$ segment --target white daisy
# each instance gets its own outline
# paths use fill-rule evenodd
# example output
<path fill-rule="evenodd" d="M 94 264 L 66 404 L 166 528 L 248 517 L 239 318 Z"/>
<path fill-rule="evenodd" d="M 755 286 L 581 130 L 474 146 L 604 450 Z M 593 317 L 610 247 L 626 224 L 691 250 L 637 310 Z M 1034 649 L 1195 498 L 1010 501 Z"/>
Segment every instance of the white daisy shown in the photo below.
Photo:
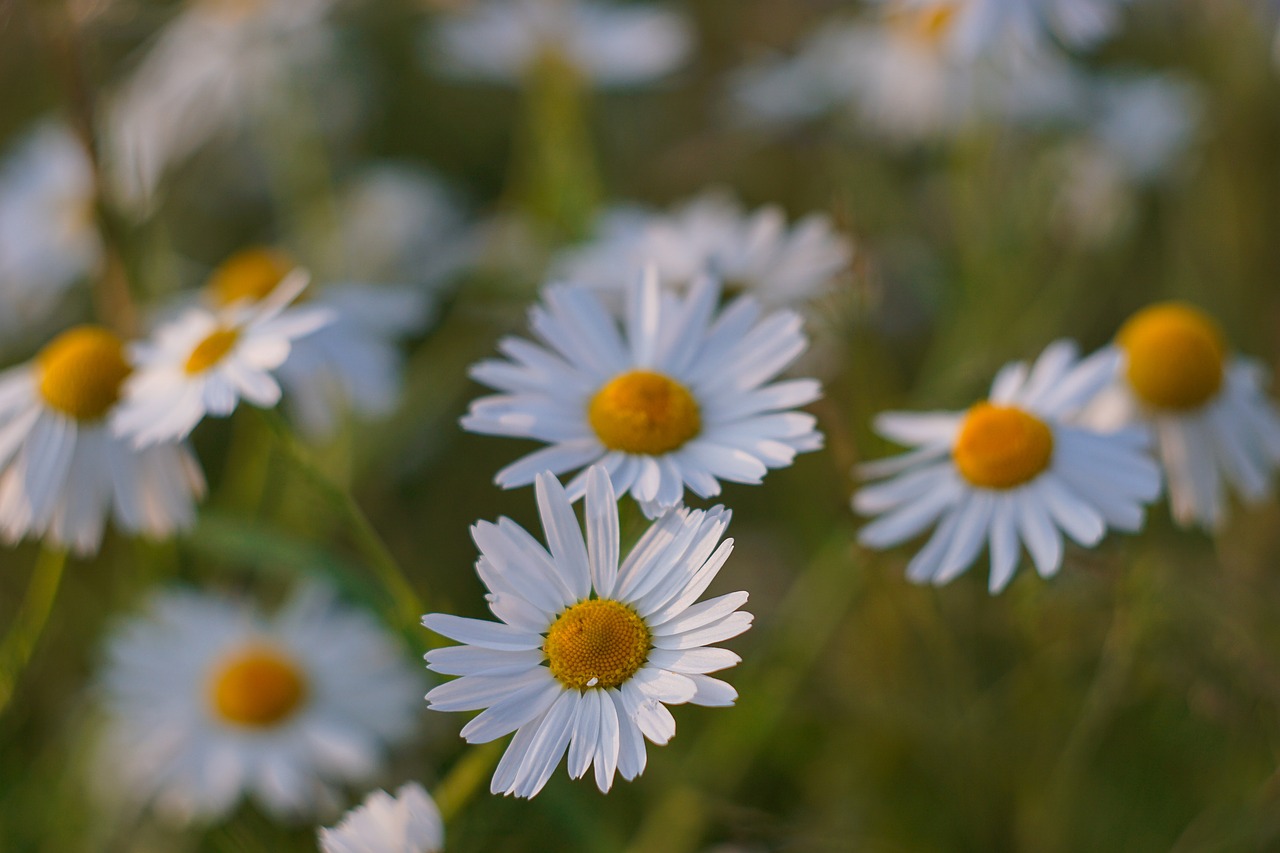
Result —
<path fill-rule="evenodd" d="M 31 362 L 0 373 L 0 536 L 11 543 L 25 536 L 43 537 L 55 545 L 88 555 L 98 549 L 108 515 L 120 530 L 159 539 L 195 523 L 195 501 L 204 495 L 205 482 L 197 462 L 186 445 L 171 442 L 140 450 L 115 435 L 110 422 L 119 415 L 121 389 L 133 369 L 121 339 L 103 328 L 84 326 L 67 330 L 47 344 Z"/>
<path fill-rule="evenodd" d="M 456 16 L 440 21 L 431 31 L 422 51 L 431 65 L 456 76 L 482 79 L 502 83 L 524 82 L 538 66 L 546 63 L 567 66 L 595 85 L 604 87 L 643 84 L 679 68 L 690 54 L 693 38 L 690 24 L 685 15 L 664 7 L 600 2 L 596 0 L 476 0 Z"/>
<path fill-rule="evenodd" d="M 766 384 L 803 353 L 807 345 L 800 316 L 787 310 L 764 315 L 757 301 L 744 295 L 717 314 L 719 288 L 713 280 L 702 278 L 683 297 L 661 290 L 652 267 L 628 289 L 622 329 L 589 287 L 556 284 L 544 289 L 543 303 L 530 311 L 532 329 L 543 345 L 506 337 L 498 347 L 510 360 L 481 361 L 470 370 L 473 378 L 503 393 L 474 400 L 461 425 L 472 432 L 532 438 L 552 444 L 499 471 L 495 481 L 505 489 L 530 484 L 542 470 L 560 474 L 600 461 L 610 473 L 616 491 L 631 494 L 650 518 L 682 502 L 685 487 L 704 498 L 720 493 L 720 480 L 758 484 L 768 469 L 789 466 L 797 453 L 818 449 L 823 442 L 813 416 L 792 410 L 820 397 L 819 383 L 809 378 Z M 575 500 L 585 492 L 585 471 L 567 487 Z"/>
<path fill-rule="evenodd" d="M 218 312 L 196 306 L 154 331 L 152 340 L 136 344 L 134 350 L 139 370 L 124 383 L 125 400 L 114 424 L 117 434 L 130 436 L 138 447 L 186 437 L 205 416 L 224 417 L 232 413 L 241 399 L 262 407 L 273 407 L 281 398 L 281 388 L 273 374 L 289 357 L 292 344 L 334 320 L 332 312 L 318 306 L 289 307 L 309 282 L 307 272 L 295 269 L 263 300 L 240 299 Z"/>
<path fill-rule="evenodd" d="M 1086 423 L 1105 429 L 1145 423 L 1155 434 L 1157 451 L 1167 479 L 1173 515 L 1180 524 L 1215 528 L 1225 520 L 1227 483 L 1246 501 L 1258 502 L 1271 495 L 1271 481 L 1280 464 L 1280 412 L 1266 394 L 1267 372 L 1260 363 L 1231 353 L 1225 337 L 1215 321 L 1199 309 L 1184 303 L 1170 302 L 1151 305 L 1131 317 L 1121 329 L 1110 351 L 1121 361 L 1111 387 L 1085 412 Z"/>
<path fill-rule="evenodd" d="M 23 136 L 0 168 L 0 329 L 7 342 L 44 325 L 70 287 L 91 275 L 101 261 L 102 245 L 94 217 L 94 180 L 91 165 L 82 145 L 65 126 L 48 121 Z"/>
<path fill-rule="evenodd" d="M 1074 70 L 1050 51 L 1021 55 L 994 49 L 974 57 L 952 49 L 950 38 L 957 18 L 943 7 L 897 4 L 888 6 L 878 21 L 828 24 L 808 39 L 793 58 L 765 60 L 736 73 L 732 93 L 740 117 L 752 124 L 783 127 L 831 112 L 852 114 L 860 126 L 895 143 L 912 143 L 954 137 L 971 126 L 985 122 L 1034 125 L 1076 115 L 1081 109 L 1081 89 Z M 803 89 L 803 97 L 792 94 Z"/>
<path fill-rule="evenodd" d="M 719 505 L 707 511 L 675 510 L 663 516 L 642 537 L 621 565 L 617 505 L 609 477 L 601 466 L 593 466 L 587 474 L 586 543 L 564 489 L 551 474 L 539 474 L 536 485 L 539 509 L 550 552 L 509 519 L 477 524 L 471 532 L 482 553 L 476 568 L 489 590 L 489 605 L 501 623 L 433 613 L 424 617 L 424 626 L 466 645 L 436 649 L 427 654 L 429 669 L 461 677 L 427 693 L 430 708 L 443 711 L 484 710 L 461 730 L 468 743 L 486 742 L 516 732 L 492 778 L 492 792 L 532 798 L 545 785 L 567 749 L 569 776 L 580 779 L 594 764 L 596 785 L 604 793 L 610 789 L 616 769 L 627 781 L 641 774 L 647 761 L 643 737 L 661 746 L 675 734 L 675 721 L 665 705 L 687 703 L 714 706 L 732 705 L 737 691 L 707 674 L 735 665 L 741 659 L 729 650 L 706 647 L 738 635 L 751 625 L 752 615 L 737 609 L 747 601 L 747 592 L 736 592 L 695 604 L 732 551 L 732 539 L 717 545 L 729 522 L 729 512 Z"/>
<path fill-rule="evenodd" d="M 107 798 L 149 808 L 177 821 L 210 820 L 226 815 L 245 794 L 276 816 L 290 818 L 336 813 L 343 785 L 365 781 L 379 771 L 389 749 L 413 732 L 422 683 L 397 642 L 368 614 L 341 606 L 327 589 L 311 585 L 296 592 L 276 613 L 267 616 L 246 603 L 193 592 L 167 592 L 151 597 L 145 612 L 120 623 L 106 642 L 106 667 L 100 677 L 103 707 L 107 716 L 98 762 Z"/>
<path fill-rule="evenodd" d="M 197 0 L 188 3 L 151 44 L 133 74 L 106 104 L 104 146 L 117 189 L 124 201 L 134 205 L 148 205 L 165 172 L 219 134 L 258 118 L 285 102 L 298 81 L 321 78 L 333 63 L 335 39 L 325 20 L 336 0 Z M 340 101 L 328 87 L 322 105 Z"/>
<path fill-rule="evenodd" d="M 889 5 L 912 11 L 918 10 L 948 21 L 948 48 L 968 57 L 976 57 L 993 50 L 1010 49 L 1029 54 L 1042 51 L 1053 40 L 1069 48 L 1089 49 L 1112 35 L 1119 27 L 1122 10 L 1131 0 L 888 0 Z"/>
<path fill-rule="evenodd" d="M 1049 346 L 1029 370 L 1024 362 L 1007 365 L 997 376 L 988 399 L 961 413 L 883 414 L 875 420 L 878 432 L 915 450 L 901 456 L 862 466 L 862 476 L 891 479 L 859 489 L 852 502 L 857 513 L 882 516 L 863 528 L 858 539 L 867 546 L 880 549 L 911 539 L 937 521 L 935 532 L 907 566 L 910 580 L 943 584 L 967 570 L 986 544 L 991 553 L 990 590 L 997 593 L 1009 582 L 1020 560 L 1020 543 L 1025 544 L 1041 576 L 1050 577 L 1062 567 L 1063 533 L 1082 546 L 1096 546 L 1108 527 L 1133 532 L 1144 522 L 1144 504 L 1157 498 L 1161 486 L 1158 468 L 1147 455 L 1147 431 L 1138 428 L 1104 434 L 1069 423 L 1110 380 L 1119 355 L 1104 351 L 1078 362 L 1074 344 L 1062 341 Z"/>
<path fill-rule="evenodd" d="M 394 797 L 380 790 L 371 793 L 361 806 L 349 811 L 335 827 L 320 829 L 319 842 L 322 853 L 438 853 L 444 846 L 443 822 L 437 806 L 421 785 L 411 782 L 400 786 Z"/>
<path fill-rule="evenodd" d="M 619 290 L 628 286 L 636 268 L 653 264 L 663 285 L 684 288 L 701 275 L 718 276 L 727 292 L 748 292 L 768 306 L 798 305 L 821 294 L 849 267 L 853 251 L 849 240 L 835 231 L 828 217 L 812 213 L 789 227 L 783 210 L 770 205 L 748 213 L 730 197 L 718 192 L 708 192 L 664 214 L 623 207 L 603 214 L 592 242 L 564 253 L 558 265 L 559 275 L 568 280 Z"/>

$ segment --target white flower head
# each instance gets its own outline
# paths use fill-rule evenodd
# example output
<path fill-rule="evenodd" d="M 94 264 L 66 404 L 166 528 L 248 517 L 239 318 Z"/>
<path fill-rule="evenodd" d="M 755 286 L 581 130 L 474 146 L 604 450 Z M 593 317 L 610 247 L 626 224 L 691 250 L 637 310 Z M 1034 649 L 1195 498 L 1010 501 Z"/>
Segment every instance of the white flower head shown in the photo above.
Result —
<path fill-rule="evenodd" d="M 0 332 L 10 339 L 46 322 L 70 287 L 89 276 L 101 261 L 102 245 L 94 217 L 94 182 L 91 165 L 82 144 L 62 125 L 47 121 L 26 134 L 0 166 Z"/>
<path fill-rule="evenodd" d="M 630 285 L 636 268 L 652 263 L 662 284 L 684 290 L 701 276 L 716 276 L 728 293 L 749 293 L 767 306 L 797 306 L 823 293 L 850 266 L 853 250 L 849 240 L 836 232 L 827 216 L 812 214 L 789 226 L 784 211 L 772 205 L 747 213 L 734 199 L 718 192 L 707 192 L 666 214 L 630 209 L 618 209 L 601 216 L 596 238 L 585 246 L 574 248 L 562 256 L 557 270 L 563 279 L 621 291 Z"/>
<path fill-rule="evenodd" d="M 186 437 L 203 418 L 230 416 L 241 399 L 262 407 L 273 407 L 280 399 L 282 391 L 273 373 L 285 363 L 293 344 L 335 320 L 332 311 L 316 305 L 291 306 L 310 281 L 308 273 L 294 268 L 261 301 L 239 298 L 218 311 L 195 306 L 154 331 L 152 339 L 133 346 L 139 367 L 124 385 L 125 401 L 113 424 L 118 434 L 128 436 L 140 447 Z M 229 268 L 224 266 L 214 277 L 232 280 Z"/>
<path fill-rule="evenodd" d="M 369 615 L 340 605 L 328 589 L 314 584 L 297 590 L 275 614 L 265 614 L 249 604 L 202 593 L 170 591 L 153 595 L 143 613 L 122 621 L 108 638 L 100 688 L 107 718 L 97 758 L 106 798 L 149 808 L 175 821 L 213 820 L 227 814 L 245 794 L 278 818 L 292 819 L 337 813 L 343 785 L 367 781 L 382 767 L 387 749 L 412 734 L 423 682 L 395 640 Z"/>
<path fill-rule="evenodd" d="M 1131 0 L 887 0 L 888 9 L 928 15 L 945 31 L 947 49 L 971 58 L 998 50 L 1011 50 L 1027 54 L 1041 52 L 1054 42 L 1072 49 L 1089 49 L 1109 37 L 1119 28 L 1122 10 Z"/>
<path fill-rule="evenodd" d="M 1173 517 L 1181 524 L 1216 528 L 1226 520 L 1226 487 L 1228 483 L 1246 502 L 1264 501 L 1272 492 L 1271 481 L 1280 466 L 1280 411 L 1266 395 L 1267 373 L 1257 361 L 1232 354 L 1219 325 L 1201 310 L 1185 303 L 1168 302 L 1148 306 L 1126 321 L 1111 348 L 1118 361 L 1113 384 L 1085 411 L 1085 422 L 1104 429 L 1146 425 L 1154 432 L 1157 452 L 1167 479 Z"/>
<path fill-rule="evenodd" d="M 63 332 L 46 345 L 32 361 L 0 374 L 0 538 L 12 542 L 26 536 L 43 537 L 53 544 L 86 555 L 97 551 L 109 516 L 120 530 L 157 538 L 167 537 L 195 522 L 195 502 L 204 494 L 205 482 L 197 462 L 186 445 L 170 441 L 140 451 L 113 431 L 111 422 L 120 416 L 122 387 L 134 369 L 122 340 L 107 329 L 83 325 Z"/>
<path fill-rule="evenodd" d="M 646 762 L 645 738 L 661 746 L 675 734 L 675 721 L 666 705 L 688 703 L 710 706 L 731 705 L 738 695 L 732 687 L 708 674 L 737 664 L 736 653 L 708 646 L 735 637 L 750 627 L 752 615 L 737 609 L 747 601 L 747 592 L 735 592 L 695 604 L 732 551 L 732 539 L 719 543 L 731 515 L 723 508 L 671 511 L 653 524 L 626 558 L 621 560 L 617 505 L 609 477 L 601 466 L 593 466 L 587 474 L 586 541 L 561 483 L 547 472 L 537 476 L 536 493 L 549 551 L 524 530 L 504 517 L 496 525 L 480 522 L 471 530 L 481 552 L 476 569 L 491 593 L 486 597 L 500 623 L 435 613 L 424 616 L 424 626 L 465 645 L 435 649 L 426 655 L 430 670 L 461 677 L 427 693 L 429 707 L 442 711 L 484 710 L 461 730 L 466 741 L 479 744 L 516 732 L 492 778 L 492 792 L 531 798 L 542 789 L 567 751 L 569 776 L 580 779 L 594 764 L 597 788 L 607 793 L 616 772 L 629 781 L 642 773 Z"/>
<path fill-rule="evenodd" d="M 533 438 L 551 444 L 499 471 L 495 481 L 505 489 L 530 484 L 542 470 L 559 474 L 598 462 L 608 471 L 618 494 L 631 494 L 650 518 L 683 501 L 685 487 L 704 498 L 720 493 L 720 480 L 758 484 L 768 469 L 789 466 L 797 453 L 818 449 L 823 442 L 812 415 L 792 410 L 820 397 L 820 386 L 812 379 L 770 382 L 808 346 L 800 316 L 788 310 L 765 314 L 757 301 L 745 295 L 718 312 L 719 286 L 711 279 L 701 278 L 683 296 L 661 290 L 652 267 L 629 287 L 622 328 L 589 287 L 552 284 L 530 313 L 532 329 L 542 345 L 506 337 L 498 346 L 508 360 L 486 360 L 473 366 L 471 376 L 502 393 L 475 400 L 461 422 L 464 428 L 479 433 Z M 575 500 L 585 492 L 586 472 L 581 472 L 567 487 Z"/>
<path fill-rule="evenodd" d="M 132 75 L 106 105 L 104 146 L 118 192 L 126 203 L 141 207 L 149 204 L 165 172 L 218 135 L 277 108 L 288 92 L 291 81 L 323 73 L 332 60 L 335 39 L 324 21 L 336 0 L 193 0 L 161 31 Z"/>
<path fill-rule="evenodd" d="M 443 822 L 437 806 L 422 786 L 414 781 L 401 786 L 393 796 L 379 789 L 368 795 L 362 805 L 349 811 L 336 826 L 319 830 L 319 842 L 322 853 L 438 853 L 444 846 Z"/>
<path fill-rule="evenodd" d="M 862 476 L 889 479 L 860 489 L 852 502 L 857 513 L 881 516 L 863 528 L 858 539 L 867 546 L 881 549 L 913 538 L 937 521 L 935 532 L 907 566 L 908 577 L 916 582 L 947 583 L 972 565 L 986 544 L 992 561 L 988 587 L 995 594 L 1007 585 L 1020 561 L 1021 544 L 1026 546 L 1040 575 L 1047 577 L 1057 574 L 1063 559 L 1063 533 L 1081 545 L 1091 547 L 1100 542 L 1108 528 L 1136 532 L 1145 521 L 1144 505 L 1159 496 L 1159 469 L 1146 454 L 1148 435 L 1141 427 L 1103 434 L 1071 423 L 1110 380 L 1119 356 L 1105 351 L 1079 361 L 1074 344 L 1062 340 L 1048 347 L 1030 369 L 1022 362 L 1007 365 L 996 378 L 988 399 L 963 412 L 882 414 L 875 422 L 879 433 L 916 449 L 904 455 L 862 466 Z"/>
<path fill-rule="evenodd" d="M 441 21 L 428 35 L 424 51 L 432 64 L 453 75 L 513 84 L 524 80 L 538 65 L 549 61 L 569 67 L 595 85 L 605 87 L 643 84 L 672 72 L 684 62 L 692 48 L 691 25 L 684 15 L 663 7 L 615 4 L 596 0 L 476 0 L 457 16 Z"/>

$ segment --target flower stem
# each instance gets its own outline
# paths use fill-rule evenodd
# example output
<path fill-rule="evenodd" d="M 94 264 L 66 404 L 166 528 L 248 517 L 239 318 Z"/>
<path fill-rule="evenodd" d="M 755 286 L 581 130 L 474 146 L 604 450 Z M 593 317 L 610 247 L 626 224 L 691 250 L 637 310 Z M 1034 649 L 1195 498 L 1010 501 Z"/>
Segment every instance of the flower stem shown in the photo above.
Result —
<path fill-rule="evenodd" d="M 260 411 L 278 448 L 294 467 L 342 515 L 354 544 L 364 556 L 372 570 L 393 600 L 396 618 L 407 628 L 416 628 L 426 610 L 425 603 L 411 585 L 397 562 L 368 518 L 348 491 L 334 483 L 317 465 L 308 449 L 302 445 L 276 411 Z"/>
<path fill-rule="evenodd" d="M 53 550 L 46 547 L 40 551 L 24 598 L 13 623 L 0 646 L 0 714 L 7 708 L 15 690 L 18 680 L 28 664 L 35 647 L 44 630 L 60 585 L 67 558 L 66 550 Z"/>

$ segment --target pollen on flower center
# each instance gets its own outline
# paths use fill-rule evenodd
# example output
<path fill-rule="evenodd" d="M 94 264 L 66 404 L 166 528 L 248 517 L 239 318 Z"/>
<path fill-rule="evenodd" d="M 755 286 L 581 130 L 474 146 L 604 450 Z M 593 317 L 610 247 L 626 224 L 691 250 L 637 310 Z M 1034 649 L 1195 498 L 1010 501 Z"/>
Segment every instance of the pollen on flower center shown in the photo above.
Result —
<path fill-rule="evenodd" d="M 1049 466 L 1054 446 L 1053 432 L 1042 420 L 1016 407 L 999 406 L 983 402 L 973 406 L 966 415 L 952 450 L 953 459 L 962 476 L 973 486 L 994 489 L 1007 489 L 1016 487 L 1035 478 Z"/>
<path fill-rule="evenodd" d="M 666 376 L 646 370 L 635 370 L 615 377 L 603 386 L 590 401 L 588 412 L 589 422 L 600 440 L 608 449 L 640 454 L 659 455 L 677 449 L 701 431 L 700 407 L 687 388 Z"/>
<path fill-rule="evenodd" d="M 39 393 L 48 406 L 78 421 L 94 421 L 102 418 L 118 402 L 121 385 L 132 371 L 125 357 L 123 340 L 108 330 L 91 326 L 80 326 L 64 332 L 44 347 L 35 360 L 39 379 Z"/>
<path fill-rule="evenodd" d="M 249 727 L 268 727 L 280 723 L 294 713 L 306 698 L 308 684 L 305 677 L 297 665 L 276 651 L 262 648 L 250 648 L 239 653 L 226 662 L 215 672 L 211 686 L 211 698 L 216 715 L 226 722 Z"/>
<path fill-rule="evenodd" d="M 266 298 L 284 278 L 296 266 L 288 256 L 281 252 L 265 247 L 244 249 L 228 258 L 213 272 L 206 284 L 207 293 L 218 306 L 227 306 L 243 300 L 255 302 Z"/>
<path fill-rule="evenodd" d="M 184 372 L 189 375 L 193 375 L 205 372 L 222 361 L 235 345 L 240 336 L 240 330 L 235 328 L 218 328 L 197 344 L 188 357 L 184 365 Z"/>
<path fill-rule="evenodd" d="M 1117 336 L 1117 341 L 1127 354 L 1127 378 L 1135 394 L 1145 403 L 1156 408 L 1184 410 L 1200 407 L 1216 394 L 1222 382 L 1226 349 L 1224 337 L 1216 323 L 1202 311 L 1184 303 L 1169 302 L 1146 307 L 1126 321 Z"/>
<path fill-rule="evenodd" d="M 548 659 L 552 675 L 568 688 L 618 687 L 632 677 L 646 662 L 652 636 L 647 626 L 638 614 L 628 606 L 618 601 L 606 599 L 589 599 L 571 606 L 559 616 L 548 631 L 543 649 Z"/>

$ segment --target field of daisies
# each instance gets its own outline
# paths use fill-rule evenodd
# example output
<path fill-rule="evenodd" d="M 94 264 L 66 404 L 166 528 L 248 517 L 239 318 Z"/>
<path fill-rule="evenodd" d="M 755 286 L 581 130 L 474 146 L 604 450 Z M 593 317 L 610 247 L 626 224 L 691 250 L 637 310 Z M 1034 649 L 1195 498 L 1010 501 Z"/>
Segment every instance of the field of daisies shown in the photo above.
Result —
<path fill-rule="evenodd" d="M 1280 292 L 1280 4 L 1254 0 L 0 0 L 0 849 L 7 853 L 562 853 L 1253 851 L 1280 849 Z"/>

